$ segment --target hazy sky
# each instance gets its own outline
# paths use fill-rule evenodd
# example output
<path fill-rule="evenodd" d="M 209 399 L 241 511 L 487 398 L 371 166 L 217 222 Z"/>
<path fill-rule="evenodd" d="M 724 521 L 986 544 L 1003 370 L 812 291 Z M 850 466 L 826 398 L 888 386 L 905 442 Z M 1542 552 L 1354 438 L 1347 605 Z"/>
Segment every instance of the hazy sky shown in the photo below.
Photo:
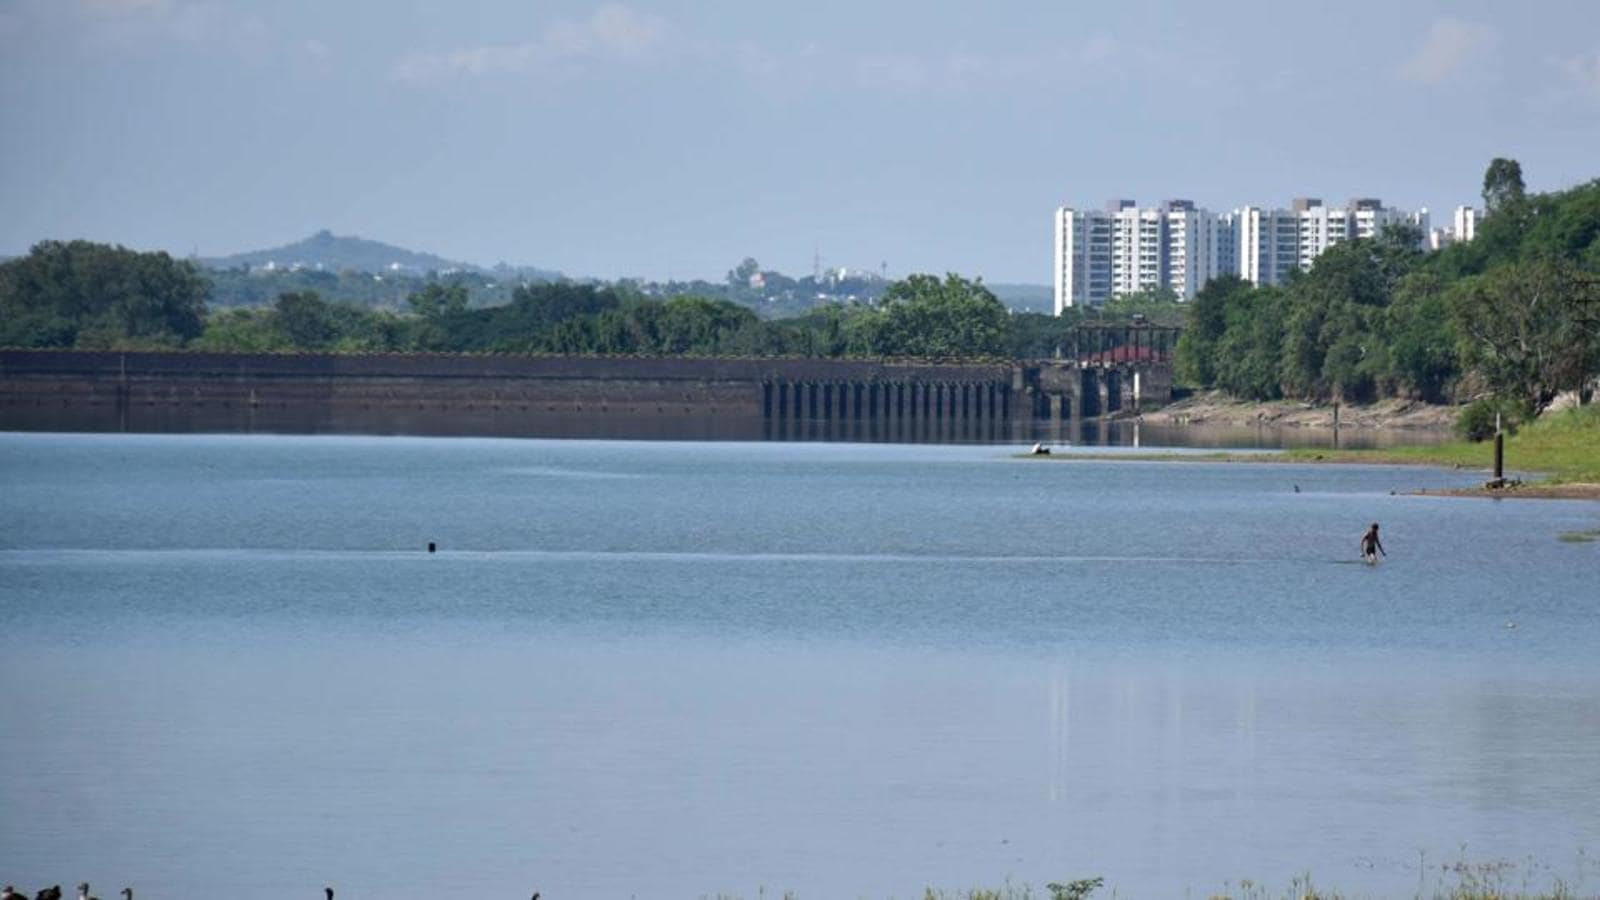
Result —
<path fill-rule="evenodd" d="M 327 228 L 477 262 L 514 261 L 593 276 L 718 277 L 745 255 L 794 274 L 809 272 L 814 246 L 828 265 L 981 275 L 992 281 L 1049 282 L 1052 208 L 1127 196 L 1146 202 L 1182 196 L 1219 210 L 1245 203 L 1283 205 L 1290 196 L 1367 197 L 1440 211 L 1477 199 L 1486 162 L 1497 154 L 1519 158 L 1533 190 L 1600 177 L 1600 6 L 1593 1 L 1502 3 L 937 2 L 909 0 L 547 2 L 378 0 L 0 0 L 0 253 L 19 253 L 39 239 L 80 237 L 210 256 L 275 245 Z"/>

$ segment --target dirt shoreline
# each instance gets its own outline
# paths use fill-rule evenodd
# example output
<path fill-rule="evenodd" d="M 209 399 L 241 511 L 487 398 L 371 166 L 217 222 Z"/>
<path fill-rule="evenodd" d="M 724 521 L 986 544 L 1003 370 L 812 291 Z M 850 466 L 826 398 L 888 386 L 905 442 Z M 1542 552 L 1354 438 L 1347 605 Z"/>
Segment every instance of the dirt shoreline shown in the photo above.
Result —
<path fill-rule="evenodd" d="M 1200 425 L 1301 427 L 1308 428 L 1333 428 L 1335 407 L 1291 401 L 1271 401 L 1259 402 L 1238 400 L 1220 392 L 1200 392 L 1157 409 L 1142 412 L 1138 417 L 1145 423 L 1163 425 Z M 1369 404 L 1341 405 L 1338 411 L 1340 429 L 1365 428 L 1446 431 L 1452 429 L 1459 407 L 1406 400 L 1391 399 Z"/>
<path fill-rule="evenodd" d="M 1355 452 L 1330 451 L 1327 455 L 1321 454 L 1287 456 L 1278 452 L 1238 453 L 1224 452 L 1195 454 L 1177 453 L 1121 453 L 1021 454 L 1019 458 L 1059 461 L 1110 461 L 1134 463 L 1174 462 L 1209 463 L 1338 465 L 1411 466 L 1482 472 L 1488 476 L 1488 469 L 1468 469 L 1445 462 L 1421 459 L 1362 458 Z M 1600 501 L 1600 483 L 1576 482 L 1523 482 L 1512 480 L 1499 487 L 1491 487 L 1488 482 L 1476 487 L 1437 489 L 1417 488 L 1401 492 L 1409 496 L 1458 497 L 1486 499 L 1558 499 Z"/>
<path fill-rule="evenodd" d="M 1425 496 L 1471 497 L 1493 499 L 1566 499 L 1600 501 L 1600 484 L 1575 482 L 1554 484 L 1538 483 L 1511 484 L 1500 488 L 1481 487 L 1452 489 L 1418 489 L 1408 492 L 1412 496 Z"/>

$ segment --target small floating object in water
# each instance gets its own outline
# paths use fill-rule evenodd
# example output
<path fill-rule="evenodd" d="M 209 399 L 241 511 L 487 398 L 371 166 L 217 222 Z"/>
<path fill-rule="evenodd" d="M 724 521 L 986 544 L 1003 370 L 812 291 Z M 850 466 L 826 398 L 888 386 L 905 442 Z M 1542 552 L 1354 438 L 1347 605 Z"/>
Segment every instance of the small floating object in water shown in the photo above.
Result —
<path fill-rule="evenodd" d="M 1514 622 L 1507 622 L 1505 627 L 1508 629 L 1515 629 L 1519 626 Z"/>
<path fill-rule="evenodd" d="M 431 554 L 436 552 L 436 543 L 431 541 L 427 545 L 427 552 Z"/>
<path fill-rule="evenodd" d="M 1051 452 L 1050 448 L 1046 447 L 1040 442 L 1036 442 L 1031 449 L 1031 455 L 1050 455 Z"/>
<path fill-rule="evenodd" d="M 1294 493 L 1301 493 L 1300 485 L 1296 484 L 1293 487 Z"/>

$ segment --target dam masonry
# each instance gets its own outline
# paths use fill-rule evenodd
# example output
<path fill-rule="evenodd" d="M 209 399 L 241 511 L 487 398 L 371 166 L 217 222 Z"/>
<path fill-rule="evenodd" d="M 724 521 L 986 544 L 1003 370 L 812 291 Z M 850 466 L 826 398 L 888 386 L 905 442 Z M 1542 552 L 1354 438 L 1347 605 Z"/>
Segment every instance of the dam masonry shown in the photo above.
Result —
<path fill-rule="evenodd" d="M 1124 415 L 1171 398 L 1171 374 L 1164 358 L 1130 352 L 1022 362 L 760 358 L 671 358 L 456 354 L 252 354 L 5 350 L 0 351 L 0 429 L 21 431 L 196 433 L 394 434 L 573 438 L 987 442 L 1040 439 L 1072 420 Z"/>

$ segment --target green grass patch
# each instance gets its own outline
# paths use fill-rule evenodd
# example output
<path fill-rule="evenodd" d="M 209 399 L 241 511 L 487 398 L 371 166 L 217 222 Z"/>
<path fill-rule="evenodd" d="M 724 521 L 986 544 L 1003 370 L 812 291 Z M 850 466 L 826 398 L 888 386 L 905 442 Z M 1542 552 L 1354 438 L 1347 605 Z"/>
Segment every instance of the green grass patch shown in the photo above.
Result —
<path fill-rule="evenodd" d="M 1436 445 L 1378 449 L 1295 448 L 1276 453 L 1250 453 L 1223 451 L 1200 453 L 1157 452 L 1153 453 L 1061 453 L 1046 455 L 1018 454 L 1019 458 L 1074 461 L 1101 460 L 1136 462 L 1242 462 L 1341 463 L 1422 465 L 1480 470 L 1493 469 L 1493 442 L 1456 442 Z M 1546 476 L 1540 484 L 1600 484 L 1600 403 L 1585 407 L 1548 413 L 1506 438 L 1504 464 L 1508 471 L 1537 473 Z"/>
<path fill-rule="evenodd" d="M 1587 530 L 1565 532 L 1558 534 L 1558 539 L 1563 542 L 1572 543 L 1593 543 L 1600 539 L 1600 528 Z"/>
<path fill-rule="evenodd" d="M 1510 470 L 1540 473 L 1549 477 L 1549 483 L 1600 483 L 1600 404 L 1546 414 L 1506 439 L 1504 465 Z M 1291 461 L 1339 461 L 1373 463 L 1419 464 L 1490 470 L 1493 464 L 1493 441 L 1474 443 L 1462 441 L 1439 445 L 1371 450 L 1294 449 L 1285 452 L 1282 458 Z"/>

